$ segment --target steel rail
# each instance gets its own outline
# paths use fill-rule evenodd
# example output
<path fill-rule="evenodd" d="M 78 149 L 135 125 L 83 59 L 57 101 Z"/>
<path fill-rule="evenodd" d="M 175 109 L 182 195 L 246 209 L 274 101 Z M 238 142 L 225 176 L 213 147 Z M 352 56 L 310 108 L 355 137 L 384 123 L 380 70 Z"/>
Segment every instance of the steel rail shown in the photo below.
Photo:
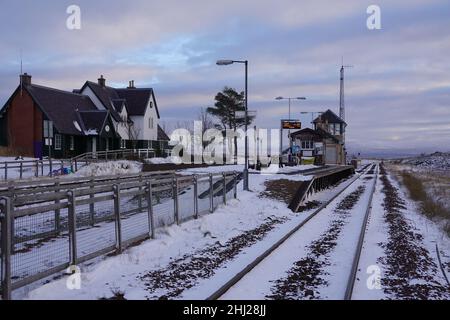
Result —
<path fill-rule="evenodd" d="M 247 274 L 266 258 L 294 234 L 298 231 L 309 221 L 319 213 L 325 208 L 347 189 L 364 174 L 368 171 L 368 168 L 354 178 L 350 183 L 337 193 L 330 199 L 319 207 L 304 220 L 292 229 L 280 239 L 276 242 L 269 248 L 260 255 L 234 276 L 216 291 L 206 298 L 206 300 L 218 300 L 222 296 L 232 287 L 237 283 Z"/>
<path fill-rule="evenodd" d="M 360 232 L 356 250 L 353 260 L 350 274 L 348 279 L 345 293 L 344 300 L 351 300 L 353 292 L 354 285 L 358 271 L 358 267 L 364 243 L 364 240 L 371 211 L 372 207 L 372 202 L 374 193 L 376 188 L 376 184 L 378 175 L 378 166 L 376 166 L 376 170 L 373 184 L 370 195 L 363 222 Z"/>

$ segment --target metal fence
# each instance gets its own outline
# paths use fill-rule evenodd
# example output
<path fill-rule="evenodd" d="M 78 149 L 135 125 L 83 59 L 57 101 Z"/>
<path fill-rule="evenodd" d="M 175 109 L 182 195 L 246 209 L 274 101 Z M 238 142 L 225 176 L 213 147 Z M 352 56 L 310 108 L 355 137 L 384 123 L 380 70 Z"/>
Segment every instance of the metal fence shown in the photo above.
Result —
<path fill-rule="evenodd" d="M 85 153 L 70 159 L 58 159 L 38 160 L 40 159 L 28 160 L 4 161 L 0 162 L 0 179 L 6 180 L 11 179 L 21 179 L 34 177 L 57 176 L 65 174 L 65 171 L 75 172 L 84 166 L 94 162 L 134 158 L 144 159 L 147 158 L 152 158 L 156 156 L 155 150 L 151 149 L 119 149 L 121 150 L 99 151 L 94 153 L 92 152 Z M 164 156 L 170 155 L 170 150 L 164 150 Z"/>
<path fill-rule="evenodd" d="M 13 290 L 63 271 L 72 266 L 108 253 L 119 253 L 125 248 L 142 240 L 154 237 L 156 228 L 186 221 L 215 210 L 218 205 L 237 197 L 237 183 L 241 176 L 233 172 L 181 176 L 171 172 L 157 172 L 137 175 L 93 179 L 89 178 L 63 179 L 50 184 L 47 178 L 41 185 L 26 186 L 24 182 L 12 189 L 5 189 L 0 201 L 1 281 L 1 290 L 3 299 L 10 299 Z"/>

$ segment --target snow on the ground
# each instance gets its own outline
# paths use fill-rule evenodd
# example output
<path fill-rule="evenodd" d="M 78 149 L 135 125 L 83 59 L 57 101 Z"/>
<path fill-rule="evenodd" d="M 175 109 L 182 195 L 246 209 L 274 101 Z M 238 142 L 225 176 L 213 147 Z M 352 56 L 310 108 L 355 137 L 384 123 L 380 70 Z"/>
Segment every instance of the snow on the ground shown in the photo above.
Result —
<path fill-rule="evenodd" d="M 273 164 L 266 168 L 263 167 L 261 171 L 253 169 L 249 169 L 249 173 L 255 173 L 264 175 L 277 174 L 286 174 L 320 167 L 313 165 L 301 165 L 289 167 L 290 166 L 284 166 L 283 168 L 279 168 L 277 164 Z M 244 169 L 244 164 L 239 164 L 235 165 L 230 165 L 212 166 L 200 168 L 194 168 L 181 170 L 180 173 L 185 173 L 189 174 L 196 173 L 214 173 L 227 171 L 231 171 L 242 172 Z"/>
<path fill-rule="evenodd" d="M 93 176 L 113 175 L 117 175 L 132 174 L 141 172 L 142 168 L 142 163 L 136 161 L 120 160 L 118 161 L 113 161 L 93 163 L 83 167 L 74 174 L 72 176 L 78 177 Z"/>
<path fill-rule="evenodd" d="M 372 208 L 368 226 L 364 241 L 364 245 L 359 265 L 359 270 L 355 284 L 353 295 L 353 299 L 372 300 L 386 299 L 387 297 L 383 290 L 368 286 L 367 281 L 374 278 L 377 269 L 381 272 L 380 277 L 383 277 L 384 269 L 383 264 L 379 263 L 380 258 L 385 255 L 384 251 L 380 244 L 387 241 L 388 231 L 388 226 L 385 224 L 383 203 L 385 195 L 382 191 L 383 187 L 382 183 L 378 180 L 372 203 Z M 443 263 L 450 263 L 450 240 L 437 224 L 421 214 L 417 204 L 409 198 L 405 189 L 394 179 L 389 175 L 389 179 L 394 186 L 399 189 L 399 194 L 406 204 L 406 210 L 402 210 L 408 221 L 423 237 L 422 243 L 438 265 L 435 244 L 437 243 L 442 255 Z M 439 270 L 440 282 L 446 284 Z"/>
<path fill-rule="evenodd" d="M 164 158 L 160 157 L 154 157 L 156 158 L 151 158 L 145 159 L 145 162 L 153 164 L 161 164 L 174 163 L 172 157 L 168 157 Z"/>
<path fill-rule="evenodd" d="M 286 204 L 272 199 L 259 197 L 259 193 L 265 190 L 264 182 L 270 179 L 283 179 L 302 180 L 306 177 L 299 175 L 292 176 L 282 175 L 250 175 L 250 186 L 251 192 L 242 191 L 242 180 L 238 185 L 238 199 L 229 200 L 226 207 L 221 205 L 213 214 L 202 215 L 198 220 L 191 220 L 178 226 L 174 225 L 157 230 L 156 240 L 148 240 L 137 246 L 128 249 L 118 256 L 101 259 L 98 263 L 88 263 L 81 266 L 82 276 L 81 290 L 68 290 L 66 286 L 67 277 L 63 277 L 42 286 L 33 285 L 14 291 L 17 298 L 40 299 L 94 299 L 113 296 L 112 291 L 124 291 L 126 299 L 144 299 L 146 294 L 144 284 L 136 278 L 140 273 L 154 270 L 166 265 L 172 260 L 217 242 L 224 243 L 233 237 L 259 226 L 269 217 L 288 217 L 293 224 L 306 217 L 305 212 L 296 215 L 288 209 Z M 314 195 L 312 199 L 320 200 L 324 197 L 330 197 L 332 193 L 329 189 L 321 193 Z M 284 234 L 289 226 L 289 223 L 275 230 Z M 208 286 L 208 290 L 215 289 Z M 225 170 L 221 166 L 220 171 Z M 262 245 L 267 242 L 262 241 Z"/>
<path fill-rule="evenodd" d="M 345 292 L 345 287 L 349 274 L 356 244 L 367 203 L 367 199 L 370 193 L 370 186 L 372 182 L 368 183 L 361 179 L 355 182 L 332 202 L 285 242 L 258 265 L 239 282 L 228 291 L 221 299 L 230 300 L 250 299 L 260 300 L 271 294 L 271 290 L 276 280 L 284 277 L 286 273 L 296 262 L 307 256 L 311 242 L 318 238 L 327 231 L 329 224 L 337 218 L 335 211 L 336 204 L 362 185 L 367 185 L 366 191 L 352 211 L 337 241 L 338 244 L 330 255 L 332 265 L 328 266 L 321 277 L 330 284 L 320 288 L 320 298 L 325 299 L 342 299 Z"/>

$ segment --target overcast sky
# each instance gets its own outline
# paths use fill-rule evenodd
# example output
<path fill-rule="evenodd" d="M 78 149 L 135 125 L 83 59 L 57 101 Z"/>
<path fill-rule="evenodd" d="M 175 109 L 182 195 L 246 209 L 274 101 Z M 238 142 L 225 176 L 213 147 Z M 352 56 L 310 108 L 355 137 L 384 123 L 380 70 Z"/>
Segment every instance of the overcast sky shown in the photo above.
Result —
<path fill-rule="evenodd" d="M 367 150 L 428 151 L 450 150 L 450 0 L 332 0 L 328 1 L 280 0 L 275 1 L 253 0 L 152 1 L 146 0 L 111 1 L 48 1 L 0 0 L 0 105 L 4 104 L 17 85 L 20 68 L 20 52 L 23 51 L 23 70 L 33 76 L 33 83 L 69 90 L 80 87 L 87 80 L 95 81 L 103 73 L 108 85 L 123 87 L 133 78 L 137 87 L 151 87 L 155 89 L 162 120 L 170 121 L 196 119 L 199 108 L 214 104 L 214 95 L 226 85 L 243 90 L 243 65 L 219 67 L 214 63 L 219 58 L 249 59 L 249 109 L 258 111 L 256 125 L 268 128 L 279 128 L 279 118 L 287 118 L 287 102 L 273 100 L 277 96 L 306 96 L 308 100 L 293 102 L 292 117 L 301 119 L 306 127 L 312 116 L 299 116 L 299 111 L 320 111 L 329 108 L 338 113 L 339 97 L 339 70 L 342 57 L 355 68 L 346 70 L 346 119 L 348 123 L 347 142 L 351 151 Z M 67 7 L 73 3 L 81 7 L 81 30 L 66 29 Z M 381 30 L 368 30 L 366 8 L 374 3 L 381 8 Z"/>

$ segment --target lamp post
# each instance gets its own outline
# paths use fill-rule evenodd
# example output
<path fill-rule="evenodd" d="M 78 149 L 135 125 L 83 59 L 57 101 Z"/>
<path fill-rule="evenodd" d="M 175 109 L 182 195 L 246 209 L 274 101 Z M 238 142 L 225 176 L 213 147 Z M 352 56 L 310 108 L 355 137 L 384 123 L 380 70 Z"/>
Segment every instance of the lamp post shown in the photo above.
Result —
<path fill-rule="evenodd" d="M 245 65 L 245 160 L 243 176 L 244 180 L 243 189 L 249 192 L 249 187 L 248 164 L 248 138 L 247 134 L 248 120 L 248 60 L 219 60 L 215 63 L 220 66 L 230 65 L 236 63 L 240 63 Z"/>
<path fill-rule="evenodd" d="M 306 97 L 285 97 L 279 96 L 274 99 L 276 100 L 288 100 L 288 105 L 289 109 L 288 114 L 289 115 L 288 119 L 291 120 L 291 100 L 306 100 Z M 289 143 L 290 147 L 292 147 L 292 142 L 290 138 L 290 128 L 288 131 Z M 282 149 L 282 146 L 281 147 Z"/>

